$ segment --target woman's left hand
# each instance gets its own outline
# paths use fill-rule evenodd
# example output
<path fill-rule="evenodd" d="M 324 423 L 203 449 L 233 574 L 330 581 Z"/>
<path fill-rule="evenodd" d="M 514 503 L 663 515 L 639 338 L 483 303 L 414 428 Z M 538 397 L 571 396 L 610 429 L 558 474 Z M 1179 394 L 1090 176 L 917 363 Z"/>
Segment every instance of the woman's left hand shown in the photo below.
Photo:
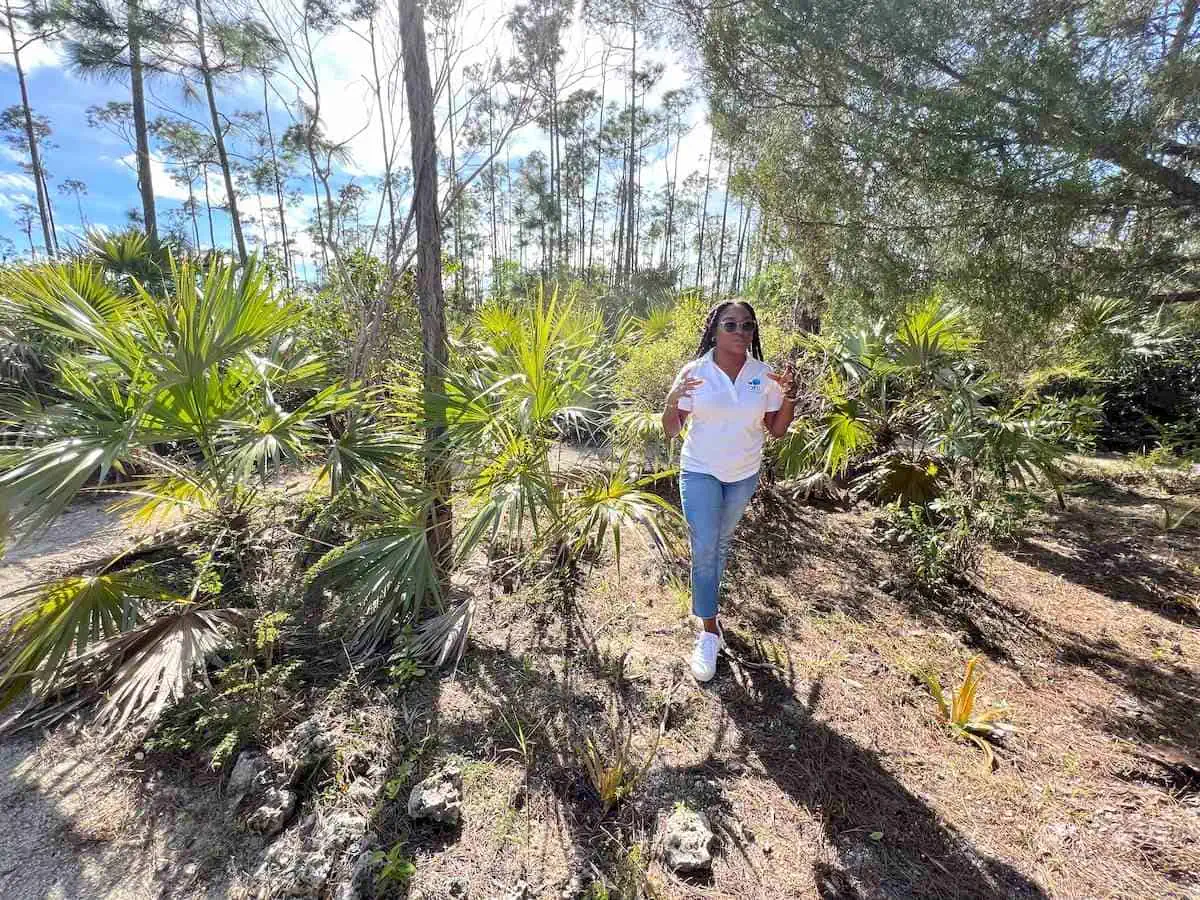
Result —
<path fill-rule="evenodd" d="M 768 373 L 768 377 L 778 384 L 782 392 L 784 400 L 790 402 L 795 400 L 792 393 L 794 384 L 794 367 L 789 363 L 782 374 L 778 374 L 774 372 Z"/>

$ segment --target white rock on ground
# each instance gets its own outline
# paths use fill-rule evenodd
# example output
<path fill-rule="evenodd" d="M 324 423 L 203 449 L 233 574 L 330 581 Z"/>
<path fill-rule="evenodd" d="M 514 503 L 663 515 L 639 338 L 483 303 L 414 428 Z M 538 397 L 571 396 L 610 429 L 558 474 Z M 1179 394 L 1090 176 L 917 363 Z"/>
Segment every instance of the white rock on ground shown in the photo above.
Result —
<path fill-rule="evenodd" d="M 711 852 L 714 836 L 706 816 L 702 813 L 686 809 L 678 809 L 667 819 L 663 856 L 665 864 L 673 871 L 680 873 L 702 873 L 711 871 L 712 856 Z"/>
<path fill-rule="evenodd" d="M 269 837 L 282 830 L 296 809 L 297 798 L 294 792 L 286 788 L 273 788 L 266 790 L 263 804 L 249 816 L 247 823 L 250 828 Z"/>
<path fill-rule="evenodd" d="M 411 791 L 407 807 L 408 815 L 414 819 L 430 819 L 434 821 L 453 824 L 458 822 L 461 814 L 462 788 L 462 777 L 460 768 L 449 766 L 434 773 L 418 784 Z"/>
<path fill-rule="evenodd" d="M 232 810 L 236 809 L 250 792 L 262 786 L 262 779 L 269 767 L 269 760 L 260 754 L 247 751 L 240 754 L 231 773 L 226 789 L 227 806 Z"/>

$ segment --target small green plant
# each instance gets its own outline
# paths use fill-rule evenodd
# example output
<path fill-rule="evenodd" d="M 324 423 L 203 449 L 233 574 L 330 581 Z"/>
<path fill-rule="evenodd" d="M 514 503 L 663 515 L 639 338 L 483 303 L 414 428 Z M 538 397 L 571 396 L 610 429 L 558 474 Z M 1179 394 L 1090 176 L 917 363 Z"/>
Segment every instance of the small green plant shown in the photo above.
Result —
<path fill-rule="evenodd" d="M 938 705 L 939 716 L 955 738 L 971 741 L 984 752 L 989 772 L 995 765 L 994 743 L 999 743 L 1013 730 L 1012 726 L 1002 721 L 1008 710 L 1006 705 L 995 705 L 983 710 L 976 709 L 978 689 L 982 677 L 977 667 L 979 656 L 968 660 L 962 682 L 948 700 L 936 674 L 931 671 L 922 672 L 921 676 Z"/>
<path fill-rule="evenodd" d="M 263 654 L 268 667 L 272 665 L 274 656 L 284 627 L 291 618 L 287 612 L 277 611 L 262 615 L 255 623 L 254 629 L 255 643 L 256 650 Z"/>
<path fill-rule="evenodd" d="M 501 709 L 500 714 L 502 722 L 508 731 L 514 742 L 513 747 L 503 748 L 503 752 L 510 752 L 519 754 L 527 770 L 528 770 L 532 756 L 532 740 L 541 725 L 536 725 L 527 732 L 522 718 L 515 713 L 511 715 Z"/>
<path fill-rule="evenodd" d="M 215 689 L 199 693 L 178 704 L 165 714 L 158 728 L 144 743 L 146 750 L 168 752 L 206 752 L 212 768 L 219 769 L 226 765 L 243 746 L 263 739 L 288 720 L 292 706 L 293 679 L 302 662 L 297 660 L 274 666 L 260 673 L 249 660 L 231 664 L 217 674 Z"/>
<path fill-rule="evenodd" d="M 390 664 L 387 672 L 397 687 L 403 688 L 412 682 L 419 680 L 426 674 L 425 670 L 415 658 L 407 652 L 403 652 L 393 655 L 389 660 Z"/>
<path fill-rule="evenodd" d="M 575 752 L 590 783 L 600 800 L 605 815 L 633 792 L 644 777 L 652 762 L 658 746 L 661 730 L 657 733 L 653 744 L 643 759 L 636 758 L 632 740 L 632 730 L 613 724 L 608 741 L 586 733 L 577 744 Z"/>
<path fill-rule="evenodd" d="M 401 890 L 407 886 L 416 873 L 415 861 L 404 853 L 405 848 L 403 842 L 398 842 L 387 851 L 375 851 L 371 857 L 376 864 L 382 863 L 382 867 L 375 877 L 375 882 L 378 887 L 395 890 Z"/>
<path fill-rule="evenodd" d="M 1133 455 L 1131 461 L 1136 468 L 1144 472 L 1152 472 L 1157 468 L 1171 468 L 1176 466 L 1179 461 L 1173 447 L 1167 443 L 1160 441 L 1154 448 L 1148 451 L 1143 450 Z"/>

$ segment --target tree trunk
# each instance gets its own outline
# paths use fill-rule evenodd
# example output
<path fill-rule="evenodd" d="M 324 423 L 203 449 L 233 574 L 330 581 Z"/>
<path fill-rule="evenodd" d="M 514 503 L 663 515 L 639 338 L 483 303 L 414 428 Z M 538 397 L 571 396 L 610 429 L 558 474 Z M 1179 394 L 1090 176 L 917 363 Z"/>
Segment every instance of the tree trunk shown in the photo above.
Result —
<path fill-rule="evenodd" d="M 418 244 L 417 255 L 416 291 L 422 334 L 424 388 L 426 396 L 426 435 L 427 451 L 425 479 L 434 496 L 430 505 L 428 541 L 444 592 L 448 588 L 452 533 L 451 508 L 449 502 L 449 471 L 442 449 L 446 429 L 443 409 L 436 398 L 443 393 L 444 375 L 449 359 L 442 280 L 437 161 L 432 92 L 422 11 L 419 0 L 399 0 L 400 26 L 406 93 L 409 107 L 414 187 L 413 202 Z"/>
<path fill-rule="evenodd" d="M 454 227 L 454 249 L 455 259 L 458 264 L 455 269 L 455 288 L 458 303 L 465 303 L 465 296 L 463 278 L 464 263 L 461 250 L 461 202 L 456 193 L 451 211 Z M 455 125 L 454 92 L 452 86 L 452 72 L 447 70 L 446 83 L 450 148 L 450 166 L 449 171 L 451 190 L 456 189 L 458 184 L 455 139 Z"/>
<path fill-rule="evenodd" d="M 20 57 L 18 41 L 15 33 L 14 18 L 10 4 L 6 1 L 5 6 L 6 18 L 13 51 L 13 59 L 18 77 L 27 142 L 29 146 L 31 165 L 35 182 L 38 208 L 47 253 L 52 256 L 53 246 L 48 209 L 48 198 L 45 192 L 43 180 L 40 176 L 41 170 L 40 154 L 37 141 L 25 77 Z"/>
<path fill-rule="evenodd" d="M 491 162 L 489 170 L 489 185 L 491 224 L 491 254 L 493 277 L 497 270 L 498 242 L 496 191 L 496 181 L 497 177 L 496 162 Z M 489 91 L 488 104 L 489 156 L 493 161 L 496 154 L 494 128 L 494 101 Z"/>
<path fill-rule="evenodd" d="M 329 269 L 328 242 L 321 206 L 322 202 L 318 180 L 315 156 L 311 150 L 311 147 L 307 147 L 312 181 L 315 213 L 319 236 L 318 243 L 321 251 L 323 272 L 327 273 Z M 306 145 L 311 143 L 311 137 L 306 137 Z M 348 298 L 346 304 L 349 310 Z"/>
<path fill-rule="evenodd" d="M 758 225 L 754 233 L 754 240 L 756 252 L 755 269 L 753 278 L 757 278 L 761 274 L 763 260 L 765 253 L 765 208 L 760 215 Z"/>
<path fill-rule="evenodd" d="M 751 211 L 743 207 L 737 230 L 738 236 L 732 279 L 731 290 L 735 295 L 739 290 L 739 283 L 742 273 L 743 252 Z"/>
<path fill-rule="evenodd" d="M 719 249 L 717 263 L 715 294 L 720 295 L 722 286 L 724 254 L 726 235 L 727 216 L 729 201 L 730 188 L 729 181 L 732 169 L 732 148 L 730 151 L 727 166 L 727 175 L 725 185 Z"/>
<path fill-rule="evenodd" d="M 561 190 L 561 151 L 558 118 L 557 87 L 554 69 L 550 74 L 550 122 L 551 156 L 550 186 L 554 213 L 554 220 L 551 232 L 552 247 L 551 251 L 556 271 L 565 252 L 563 237 L 563 208 Z"/>
<path fill-rule="evenodd" d="M 241 264 L 245 265 L 248 259 L 230 166 L 223 135 L 218 108 L 216 104 L 212 74 L 208 61 L 202 4 L 202 0 L 195 0 L 194 8 L 197 19 L 197 44 L 200 60 L 200 68 L 205 88 L 215 143 L 224 180 L 236 247 Z"/>
<path fill-rule="evenodd" d="M 280 220 L 280 230 L 285 270 L 285 283 L 291 288 L 294 279 L 294 275 L 286 223 L 286 211 L 280 170 L 273 137 L 273 130 L 269 108 L 269 83 L 266 69 L 264 67 L 263 77 L 264 114 L 271 156 L 273 178 Z"/>
<path fill-rule="evenodd" d="M 631 100 L 630 105 L 630 134 L 626 198 L 627 232 L 625 242 L 624 282 L 626 287 L 631 286 L 634 263 L 634 251 L 635 205 L 634 193 L 636 140 L 636 93 L 637 23 L 635 14 L 631 30 L 632 38 L 630 77 Z"/>
<path fill-rule="evenodd" d="M 197 202 L 194 193 L 194 178 L 189 173 L 188 186 L 188 204 L 193 226 L 193 233 L 196 249 L 199 250 L 200 240 L 197 212 Z"/>
<path fill-rule="evenodd" d="M 207 162 L 203 164 L 203 172 L 204 188 L 206 203 L 206 211 L 208 226 L 210 237 L 210 249 L 215 249 L 215 234 L 209 187 L 208 172 L 208 166 Z"/>
<path fill-rule="evenodd" d="M 139 0 L 126 0 L 127 20 L 127 36 L 129 47 L 131 83 L 131 97 L 135 129 L 138 185 L 143 209 L 143 220 L 145 231 L 153 244 L 158 242 L 155 200 L 152 179 L 148 133 L 145 106 L 140 40 L 140 17 Z"/>
<path fill-rule="evenodd" d="M 41 185 L 41 192 L 45 199 L 46 212 L 49 219 L 49 229 L 53 244 L 54 255 L 58 253 L 60 249 L 52 201 L 44 169 L 39 171 L 39 178 Z"/>
<path fill-rule="evenodd" d="M 388 121 L 384 113 L 382 89 L 375 38 L 374 12 L 368 19 L 373 75 L 373 90 L 380 119 L 381 142 L 385 167 L 384 186 L 388 209 L 388 232 L 386 259 L 390 261 L 394 259 L 397 253 L 396 242 L 396 213 L 393 184 L 392 155 L 388 140 Z"/>
<path fill-rule="evenodd" d="M 593 196 L 592 215 L 589 239 L 587 270 L 589 283 L 594 260 L 594 251 L 595 235 L 601 180 L 601 171 L 603 155 L 603 133 L 607 63 L 607 55 L 602 63 L 602 79 L 600 103 L 599 122 L 596 139 L 596 148 L 597 160 L 595 186 Z"/>
<path fill-rule="evenodd" d="M 706 167 L 704 196 L 699 217 L 699 232 L 697 258 L 696 285 L 699 289 L 703 287 L 703 256 L 705 233 L 705 228 L 707 220 L 707 207 L 709 196 L 712 157 L 715 144 L 715 129 L 710 136 L 710 147 Z"/>
<path fill-rule="evenodd" d="M 1197 0 L 1184 0 L 1183 7 L 1180 14 L 1180 20 L 1167 55 L 1167 59 L 1169 63 L 1175 62 L 1188 39 L 1200 5 Z"/>
<path fill-rule="evenodd" d="M 677 182 L 679 159 L 679 151 L 683 136 L 682 121 L 679 121 L 677 129 L 674 166 L 668 194 L 666 250 L 669 265 L 674 269 L 674 253 L 676 244 L 674 236 L 674 212 L 676 200 Z"/>

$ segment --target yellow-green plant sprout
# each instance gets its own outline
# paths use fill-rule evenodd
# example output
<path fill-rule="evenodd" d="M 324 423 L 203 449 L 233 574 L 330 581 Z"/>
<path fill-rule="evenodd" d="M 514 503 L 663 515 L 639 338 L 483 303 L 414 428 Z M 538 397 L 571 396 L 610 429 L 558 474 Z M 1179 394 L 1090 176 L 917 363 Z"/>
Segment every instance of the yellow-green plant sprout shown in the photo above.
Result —
<path fill-rule="evenodd" d="M 921 675 L 938 706 L 939 717 L 955 738 L 970 741 L 985 753 L 987 767 L 990 771 L 995 765 L 995 753 L 992 745 L 1001 741 L 1015 729 L 1004 720 L 1009 710 L 1006 705 L 994 705 L 982 710 L 977 709 L 978 690 L 982 675 L 978 668 L 979 657 L 975 656 L 968 661 L 961 684 L 947 698 L 936 673 L 926 672 Z"/>

